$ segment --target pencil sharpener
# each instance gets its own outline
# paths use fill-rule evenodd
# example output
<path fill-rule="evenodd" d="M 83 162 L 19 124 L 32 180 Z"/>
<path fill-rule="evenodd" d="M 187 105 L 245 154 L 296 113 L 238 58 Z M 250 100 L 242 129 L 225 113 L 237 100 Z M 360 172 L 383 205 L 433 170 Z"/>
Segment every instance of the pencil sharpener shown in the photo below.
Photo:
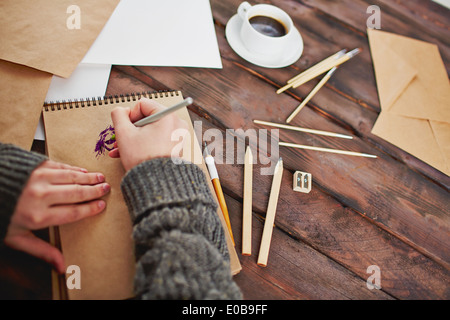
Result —
<path fill-rule="evenodd" d="M 294 174 L 293 179 L 293 190 L 299 192 L 305 193 L 309 193 L 311 191 L 312 185 L 312 175 L 309 173 L 298 171 L 297 170 Z"/>

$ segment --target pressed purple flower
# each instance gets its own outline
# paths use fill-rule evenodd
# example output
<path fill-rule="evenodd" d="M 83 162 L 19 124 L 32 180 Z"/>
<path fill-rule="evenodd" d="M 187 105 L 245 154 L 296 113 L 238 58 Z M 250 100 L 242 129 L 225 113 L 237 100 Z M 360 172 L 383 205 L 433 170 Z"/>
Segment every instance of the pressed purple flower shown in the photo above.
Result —
<path fill-rule="evenodd" d="M 96 152 L 96 156 L 97 158 L 102 155 L 104 154 L 105 150 L 109 151 L 113 150 L 113 146 L 115 141 L 115 131 L 114 129 L 110 124 L 106 129 L 101 132 L 100 132 L 98 140 L 96 144 L 94 152 Z"/>

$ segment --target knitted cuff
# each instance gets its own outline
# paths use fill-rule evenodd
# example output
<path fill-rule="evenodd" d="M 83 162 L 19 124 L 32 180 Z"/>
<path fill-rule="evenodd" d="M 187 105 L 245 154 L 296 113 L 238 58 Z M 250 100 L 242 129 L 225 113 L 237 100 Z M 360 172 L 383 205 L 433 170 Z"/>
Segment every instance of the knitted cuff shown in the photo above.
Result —
<path fill-rule="evenodd" d="M 26 151 L 16 146 L 9 144 L 0 144 L 0 240 L 4 240 L 9 223 L 17 202 L 30 176 L 32 171 L 40 164 L 47 159 L 45 156 L 37 153 Z"/>
<path fill-rule="evenodd" d="M 163 206 L 169 207 L 174 205 L 181 206 L 185 206 L 194 201 L 199 201 L 209 205 L 217 206 L 216 205 L 211 195 L 209 187 L 204 174 L 200 168 L 193 164 L 186 162 L 179 164 L 174 163 L 170 158 L 158 158 L 140 164 L 129 171 L 122 180 L 121 189 L 126 203 L 129 209 L 133 222 L 142 218 L 140 216 L 144 211 L 149 210 L 157 209 Z"/>

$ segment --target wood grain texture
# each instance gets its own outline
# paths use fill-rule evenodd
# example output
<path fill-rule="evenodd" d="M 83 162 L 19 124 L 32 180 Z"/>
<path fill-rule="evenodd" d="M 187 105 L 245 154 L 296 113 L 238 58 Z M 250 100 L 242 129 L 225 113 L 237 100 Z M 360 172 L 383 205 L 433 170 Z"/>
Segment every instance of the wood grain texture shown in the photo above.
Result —
<path fill-rule="evenodd" d="M 374 4 L 381 8 L 381 29 L 437 44 L 448 73 L 450 69 L 450 24 L 448 12 L 430 1 L 345 0 L 341 1 L 311 0 L 257 0 L 250 3 L 271 3 L 288 12 L 303 37 L 305 47 L 301 58 L 291 66 L 279 69 L 268 69 L 256 66 L 242 59 L 231 49 L 225 37 L 225 24 L 234 15 L 241 0 L 210 0 L 224 69 L 113 66 L 107 91 L 108 95 L 151 90 L 181 90 L 184 95 L 193 97 L 195 102 L 189 109 L 192 120 L 200 124 L 204 136 L 210 130 L 235 140 L 231 151 L 235 161 L 227 165 L 225 152 L 214 155 L 224 191 L 242 269 L 235 279 L 247 299 L 450 299 L 450 178 L 428 165 L 371 133 L 380 109 L 373 67 L 366 33 L 367 7 Z M 279 139 L 293 143 L 375 154 L 378 159 L 370 159 L 283 148 L 277 150 L 270 142 L 267 146 L 251 145 L 254 152 L 252 207 L 252 256 L 241 256 L 244 166 L 239 160 L 238 140 L 246 145 L 253 142 L 244 134 L 250 129 L 266 129 L 275 135 L 275 129 L 253 123 L 254 119 L 282 123 L 317 84 L 320 77 L 277 96 L 276 91 L 291 78 L 332 54 L 344 48 L 350 50 L 357 47 L 363 48 L 361 53 L 341 66 L 330 79 L 293 120 L 292 125 L 355 136 L 351 140 L 325 137 L 279 129 Z M 257 252 L 261 239 L 273 176 L 261 174 L 261 170 L 277 162 L 279 155 L 283 158 L 284 170 L 271 244 L 270 262 L 266 268 L 257 266 Z M 18 259 L 6 251 L 1 270 L 11 275 L 12 281 L 1 281 L 13 296 L 47 298 L 46 291 L 40 296 L 36 286 L 46 286 L 20 269 L 9 269 Z M 292 175 L 298 170 L 311 173 L 314 178 L 312 190 L 308 195 L 292 191 Z M 369 290 L 366 285 L 367 267 L 377 265 L 381 271 L 381 290 Z M 49 272 L 41 265 L 33 276 Z"/>
<path fill-rule="evenodd" d="M 449 232 L 449 219 L 445 204 L 449 204 L 448 190 L 408 168 L 387 153 L 379 149 L 359 133 L 355 139 L 347 141 L 280 131 L 280 140 L 302 144 L 374 154 L 378 156 L 377 161 L 356 159 L 347 157 L 323 155 L 312 151 L 302 152 L 294 150 L 285 150 L 283 155 L 286 165 L 295 170 L 299 162 L 304 170 L 313 174 L 315 181 L 344 204 L 371 219 L 391 232 L 415 245 L 425 253 L 444 263 L 449 260 L 448 236 Z M 182 91 L 188 92 L 204 110 L 215 117 L 217 122 L 224 128 L 262 128 L 253 126 L 252 119 L 262 119 L 275 122 L 282 122 L 291 112 L 285 107 L 293 105 L 294 99 L 288 95 L 277 95 L 270 84 L 254 77 L 231 61 L 224 59 L 224 70 L 205 70 L 198 72 L 185 68 L 161 69 L 146 67 L 137 68 L 142 79 L 145 74 L 154 80 L 143 79 L 150 83 L 164 83 L 164 89 L 182 87 Z M 304 127 L 320 129 L 345 134 L 356 134 L 332 119 L 310 109 L 303 109 L 304 116 L 297 120 L 296 124 Z M 427 190 L 428 197 L 415 197 L 419 190 Z M 237 82 L 251 84 L 252 91 L 248 90 L 248 86 L 237 86 Z M 435 223 L 424 223 L 429 219 L 433 219 Z M 217 31 L 220 40 L 220 30 Z"/>
<path fill-rule="evenodd" d="M 307 195 L 300 195 L 291 188 L 293 169 L 284 174 L 277 211 L 274 234 L 279 230 L 286 234 L 292 239 L 305 243 L 313 249 L 344 266 L 363 279 L 369 278 L 366 272 L 367 267 L 371 265 L 377 265 L 383 270 L 383 291 L 396 298 L 407 299 L 416 299 L 420 298 L 439 299 L 448 295 L 448 269 L 417 251 L 409 245 L 376 225 L 365 216 L 342 204 L 330 195 L 314 182 L 312 191 Z M 263 165 L 255 164 L 254 169 L 253 185 L 258 187 L 254 188 L 253 197 L 253 210 L 262 222 L 267 208 L 272 176 L 263 176 L 257 173 Z M 242 165 L 232 165 L 223 164 L 218 167 L 226 193 L 241 202 L 243 192 L 241 182 L 243 178 Z M 234 217 L 240 219 L 242 208 L 230 209 L 230 216 L 233 228 L 239 227 L 241 222 L 233 223 Z M 214 128 L 209 122 L 203 122 L 203 131 Z M 267 272 L 276 272 L 277 267 L 269 267 Z M 192 114 L 191 118 L 195 121 L 202 118 Z M 299 267 L 304 267 L 308 262 L 302 262 Z M 345 291 L 345 286 L 343 282 L 340 290 Z M 240 234 L 239 230 L 234 229 L 234 234 Z M 271 256 L 271 263 L 277 259 Z M 272 245 L 277 243 L 274 237 Z M 246 272 L 245 265 L 242 272 Z M 271 252 L 277 252 L 277 248 Z"/>
<path fill-rule="evenodd" d="M 377 116 L 379 108 L 370 56 L 365 34 L 354 30 L 314 8 L 305 5 L 282 1 L 298 8 L 294 12 L 302 22 L 309 19 L 308 27 L 314 29 L 301 34 L 305 38 L 315 42 L 295 66 L 278 70 L 269 70 L 251 65 L 237 56 L 227 44 L 223 29 L 227 21 L 234 13 L 233 7 L 239 1 L 212 1 L 213 11 L 224 66 L 224 70 L 193 70 L 185 68 L 172 68 L 166 69 L 147 67 L 132 68 L 120 67 L 117 72 L 159 90 L 179 88 L 196 97 L 196 105 L 190 109 L 212 126 L 224 131 L 229 128 L 257 128 L 251 122 L 252 118 L 280 122 L 289 114 L 289 106 L 296 106 L 315 84 L 311 83 L 309 87 L 301 87 L 291 94 L 276 97 L 274 91 L 289 78 L 342 47 L 361 46 L 367 49 L 348 63 L 346 73 L 336 74 L 314 99 L 313 107 L 304 109 L 305 116 L 295 121 L 297 125 L 356 135 L 355 141 L 348 142 L 284 132 L 280 132 L 280 138 L 331 147 L 350 148 L 355 151 L 374 152 L 382 159 L 375 163 L 335 156 L 330 157 L 309 152 L 284 151 L 283 158 L 292 173 L 298 169 L 312 173 L 315 178 L 313 193 L 300 204 L 286 189 L 280 203 L 286 202 L 276 219 L 277 227 L 337 261 L 362 278 L 367 277 L 365 267 L 376 263 L 384 272 L 385 290 L 397 298 L 448 298 L 448 213 L 445 208 L 448 203 L 448 178 L 380 139 L 371 135 L 370 130 Z M 223 165 L 220 173 L 226 193 L 239 200 L 242 195 L 242 172 L 229 165 Z M 342 46 L 326 47 L 318 45 L 325 40 L 313 37 L 331 25 L 334 33 L 341 34 Z M 254 194 L 254 210 L 263 217 L 269 194 L 261 192 Z M 260 190 L 269 190 L 270 185 L 266 179 L 255 176 L 254 184 Z M 348 82 L 356 73 L 357 79 Z M 419 196 L 424 192 L 428 193 L 426 197 Z M 408 272 L 398 272 L 403 268 Z"/>

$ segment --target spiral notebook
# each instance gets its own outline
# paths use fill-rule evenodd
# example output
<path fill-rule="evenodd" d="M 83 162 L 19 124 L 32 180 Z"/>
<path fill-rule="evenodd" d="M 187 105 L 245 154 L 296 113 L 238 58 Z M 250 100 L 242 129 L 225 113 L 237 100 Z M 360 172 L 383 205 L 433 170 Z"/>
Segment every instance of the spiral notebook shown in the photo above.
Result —
<path fill-rule="evenodd" d="M 123 299 L 132 298 L 133 292 L 134 263 L 133 244 L 131 237 L 132 226 L 130 218 L 120 190 L 120 183 L 124 173 L 120 160 L 110 158 L 107 153 L 101 154 L 95 150 L 100 133 L 112 125 L 110 114 L 115 106 L 132 107 L 142 97 L 153 99 L 168 107 L 183 100 L 182 92 L 178 91 L 148 92 L 93 99 L 48 103 L 44 105 L 43 115 L 46 137 L 47 151 L 50 159 L 85 168 L 93 172 L 103 172 L 112 189 L 105 198 L 107 205 L 106 211 L 96 216 L 51 229 L 51 241 L 61 248 L 67 265 L 77 265 L 80 269 L 81 289 L 67 289 L 65 277 L 53 275 L 53 295 L 55 299 Z M 195 134 L 188 111 L 185 108 L 177 111 L 177 115 L 188 123 L 192 139 L 185 139 L 183 158 L 200 165 L 208 178 L 210 176 L 203 161 L 200 145 Z M 218 214 L 226 233 L 231 262 L 232 275 L 238 273 L 241 267 L 221 212 L 218 206 Z M 210 179 L 206 179 L 214 197 L 215 195 Z"/>

